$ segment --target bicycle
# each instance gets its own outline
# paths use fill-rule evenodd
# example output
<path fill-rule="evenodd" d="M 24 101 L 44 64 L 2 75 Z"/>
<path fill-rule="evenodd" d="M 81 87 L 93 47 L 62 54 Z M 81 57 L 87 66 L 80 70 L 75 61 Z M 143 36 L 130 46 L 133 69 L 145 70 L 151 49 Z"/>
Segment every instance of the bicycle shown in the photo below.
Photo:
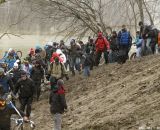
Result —
<path fill-rule="evenodd" d="M 23 118 L 17 119 L 16 118 L 11 118 L 11 120 L 15 122 L 16 126 L 14 126 L 12 130 L 34 130 L 35 129 L 35 123 L 32 121 L 31 120 L 28 120 L 28 121 L 24 121 L 24 119 Z M 29 128 L 28 127 L 26 128 L 26 124 L 28 124 L 29 123 L 30 125 L 29 125 Z M 25 124 L 25 123 L 27 123 Z"/>
<path fill-rule="evenodd" d="M 15 121 L 16 125 L 13 129 L 14 130 L 34 130 L 35 126 L 35 123 L 33 121 L 29 120 L 25 121 L 27 120 L 24 120 L 22 116 L 18 110 L 14 105 L 12 102 L 12 101 L 7 102 L 10 104 L 12 108 L 14 108 L 17 113 L 20 117 L 19 119 L 11 118 L 11 120 Z M 25 123 L 29 123 L 30 125 L 30 127 L 28 128 L 25 127 Z M 14 95 L 13 96 L 14 98 Z"/>

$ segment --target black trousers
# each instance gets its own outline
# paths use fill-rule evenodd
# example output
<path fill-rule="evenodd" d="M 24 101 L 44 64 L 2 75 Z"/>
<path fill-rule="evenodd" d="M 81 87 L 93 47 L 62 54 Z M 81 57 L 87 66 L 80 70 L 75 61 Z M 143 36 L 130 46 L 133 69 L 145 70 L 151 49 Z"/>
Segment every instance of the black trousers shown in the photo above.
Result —
<path fill-rule="evenodd" d="M 126 62 L 126 61 L 129 57 L 128 54 L 130 49 L 129 46 L 121 45 L 120 48 L 118 56 L 118 60 L 117 58 L 118 62 L 118 63 L 122 64 Z"/>
<path fill-rule="evenodd" d="M 38 102 L 41 92 L 41 80 L 37 81 L 34 81 L 35 87 L 35 91 L 34 89 L 36 99 Z"/>
<path fill-rule="evenodd" d="M 11 130 L 10 127 L 11 126 L 8 126 L 4 127 L 0 127 L 0 130 Z"/>
<path fill-rule="evenodd" d="M 156 43 L 154 42 L 150 44 L 152 45 L 151 46 L 152 54 L 155 54 L 156 50 Z"/>
<path fill-rule="evenodd" d="M 104 54 L 105 64 L 109 63 L 108 62 L 108 54 L 107 50 L 103 51 L 97 51 L 96 54 L 96 66 L 98 66 L 99 65 L 102 53 Z"/>
<path fill-rule="evenodd" d="M 24 113 L 25 111 L 25 107 L 26 109 L 26 116 L 29 117 L 31 113 L 31 107 L 33 99 L 32 97 L 22 97 L 24 98 L 20 97 L 19 99 L 20 103 L 20 111 L 21 109 Z"/>

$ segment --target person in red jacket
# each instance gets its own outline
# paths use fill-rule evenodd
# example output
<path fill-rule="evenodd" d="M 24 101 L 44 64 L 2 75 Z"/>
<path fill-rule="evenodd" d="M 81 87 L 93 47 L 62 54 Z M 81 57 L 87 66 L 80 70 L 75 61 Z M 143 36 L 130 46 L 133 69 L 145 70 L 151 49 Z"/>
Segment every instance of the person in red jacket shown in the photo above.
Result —
<path fill-rule="evenodd" d="M 106 38 L 103 36 L 102 32 L 99 32 L 98 35 L 98 37 L 95 42 L 96 46 L 96 66 L 98 66 L 100 62 L 100 59 L 103 52 L 104 54 L 105 62 L 107 65 L 108 61 L 108 52 L 110 49 L 110 45 Z"/>
<path fill-rule="evenodd" d="M 60 55 L 55 52 L 52 54 L 51 60 L 50 58 L 50 63 L 56 62 L 54 61 L 57 56 L 59 60 L 62 64 L 63 60 L 60 56 Z"/>

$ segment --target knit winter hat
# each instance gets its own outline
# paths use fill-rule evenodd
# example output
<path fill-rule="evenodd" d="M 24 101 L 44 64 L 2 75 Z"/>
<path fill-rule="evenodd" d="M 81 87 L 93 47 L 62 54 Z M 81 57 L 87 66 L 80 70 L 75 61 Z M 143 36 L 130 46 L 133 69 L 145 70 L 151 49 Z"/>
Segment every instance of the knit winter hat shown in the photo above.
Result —
<path fill-rule="evenodd" d="M 59 86 L 63 86 L 64 85 L 64 81 L 61 79 L 60 78 L 57 82 L 58 87 Z"/>

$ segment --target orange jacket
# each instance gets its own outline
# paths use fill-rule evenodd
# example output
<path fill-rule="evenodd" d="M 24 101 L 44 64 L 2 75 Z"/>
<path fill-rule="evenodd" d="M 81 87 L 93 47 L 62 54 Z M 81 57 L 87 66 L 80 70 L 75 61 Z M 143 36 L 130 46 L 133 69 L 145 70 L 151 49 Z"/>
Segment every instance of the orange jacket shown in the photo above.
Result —
<path fill-rule="evenodd" d="M 101 52 L 108 50 L 110 50 L 110 45 L 106 38 L 104 37 L 103 36 L 101 32 L 99 34 L 98 32 L 98 37 L 95 43 L 96 45 L 96 51 L 103 51 Z"/>

